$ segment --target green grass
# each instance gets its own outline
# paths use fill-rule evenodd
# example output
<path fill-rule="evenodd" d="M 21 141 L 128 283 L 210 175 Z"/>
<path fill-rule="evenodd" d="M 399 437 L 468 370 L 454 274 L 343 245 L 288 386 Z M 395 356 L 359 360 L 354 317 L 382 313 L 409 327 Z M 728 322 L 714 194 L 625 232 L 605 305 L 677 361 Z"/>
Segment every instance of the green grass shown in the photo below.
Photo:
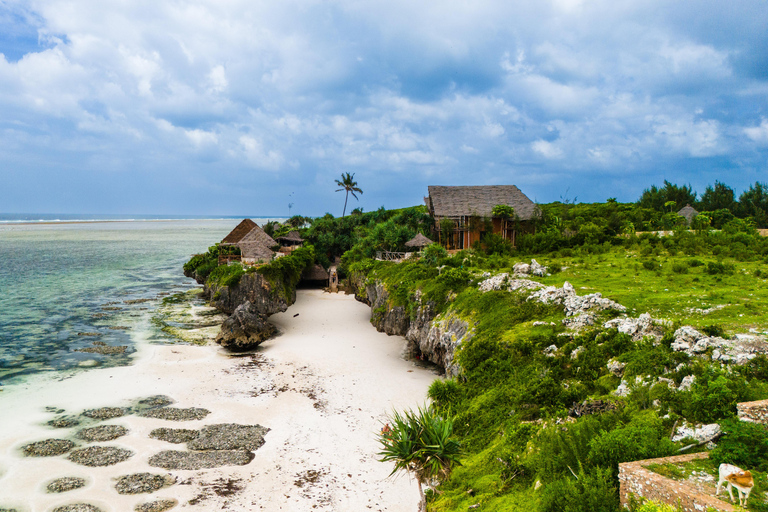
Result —
<path fill-rule="evenodd" d="M 682 254 L 653 256 L 658 268 L 648 271 L 641 263 L 647 259 L 640 255 L 638 250 L 626 250 L 619 247 L 602 254 L 585 254 L 564 258 L 540 258 L 540 263 L 568 267 L 560 272 L 541 279 L 544 284 L 562 286 L 564 281 L 569 281 L 579 294 L 599 292 L 627 307 L 632 316 L 648 312 L 655 318 L 665 318 L 681 325 L 685 324 L 700 328 L 710 325 L 721 325 L 728 335 L 754 328 L 762 332 L 768 329 L 768 280 L 755 276 L 756 271 L 761 271 L 767 266 L 761 261 L 740 262 L 726 257 L 720 262 L 734 266 L 733 274 L 708 274 L 706 264 L 719 262 L 714 256 L 698 256 L 694 258 Z M 687 273 L 674 272 L 675 265 L 687 264 L 692 260 L 702 261 L 704 265 L 696 266 L 686 265 Z M 695 311 L 707 309 L 714 306 L 726 306 L 705 315 Z"/>

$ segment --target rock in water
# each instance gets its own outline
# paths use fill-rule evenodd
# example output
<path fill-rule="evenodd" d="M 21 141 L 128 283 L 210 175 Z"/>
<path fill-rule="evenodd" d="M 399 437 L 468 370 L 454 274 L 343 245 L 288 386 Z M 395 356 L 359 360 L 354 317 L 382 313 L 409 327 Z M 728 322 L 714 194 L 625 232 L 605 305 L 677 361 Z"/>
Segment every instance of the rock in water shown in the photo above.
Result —
<path fill-rule="evenodd" d="M 220 333 L 217 335 L 216 342 L 226 349 L 234 351 L 241 351 L 255 348 L 275 333 L 275 327 L 267 321 L 267 316 L 261 313 L 249 300 L 235 309 L 234 313 L 222 325 Z"/>

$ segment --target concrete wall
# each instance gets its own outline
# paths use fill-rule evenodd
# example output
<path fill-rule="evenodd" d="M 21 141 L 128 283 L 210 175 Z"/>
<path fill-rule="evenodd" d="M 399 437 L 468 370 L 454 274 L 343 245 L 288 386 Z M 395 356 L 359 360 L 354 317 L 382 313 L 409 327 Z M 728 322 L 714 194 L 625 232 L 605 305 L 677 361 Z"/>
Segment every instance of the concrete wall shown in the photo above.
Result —
<path fill-rule="evenodd" d="M 705 512 L 709 506 L 716 510 L 728 512 L 737 510 L 731 505 L 708 494 L 702 494 L 692 486 L 663 476 L 646 469 L 647 465 L 686 462 L 692 460 L 708 458 L 709 453 L 699 453 L 630 462 L 619 464 L 620 498 L 622 507 L 628 508 L 630 494 L 675 506 L 681 506 L 684 512 Z"/>

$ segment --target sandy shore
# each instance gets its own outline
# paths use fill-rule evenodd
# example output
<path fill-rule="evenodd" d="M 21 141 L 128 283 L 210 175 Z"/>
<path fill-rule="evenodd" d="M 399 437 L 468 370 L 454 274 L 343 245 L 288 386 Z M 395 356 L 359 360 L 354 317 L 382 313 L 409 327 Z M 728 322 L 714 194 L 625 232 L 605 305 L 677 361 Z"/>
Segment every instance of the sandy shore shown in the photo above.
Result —
<path fill-rule="evenodd" d="M 428 387 L 436 375 L 401 358 L 405 340 L 376 332 L 368 322 L 370 310 L 349 296 L 325 294 L 319 291 L 300 291 L 296 304 L 289 311 L 271 317 L 283 334 L 265 343 L 255 354 L 232 358 L 216 347 L 144 345 L 134 366 L 88 371 L 60 381 L 40 380 L 0 393 L 0 508 L 15 507 L 20 511 L 47 512 L 61 505 L 89 502 L 105 511 L 128 512 L 137 505 L 162 498 L 179 500 L 174 510 L 256 510 L 411 511 L 417 508 L 418 492 L 415 483 L 407 477 L 387 478 L 392 466 L 376 461 L 376 436 L 388 411 L 423 405 Z M 71 415 L 90 408 L 130 405 L 131 401 L 154 395 L 168 395 L 178 407 L 202 407 L 212 411 L 204 420 L 176 422 L 130 415 L 103 422 L 127 427 L 130 434 L 110 442 L 96 444 L 128 448 L 136 454 L 127 461 L 103 468 L 81 467 L 62 456 L 42 458 L 21 457 L 21 446 L 48 438 L 74 439 L 76 429 L 53 429 L 45 423 L 57 415 L 44 407 L 61 408 Z M 167 471 L 147 465 L 149 457 L 163 450 L 185 447 L 148 438 L 150 430 L 160 427 L 196 429 L 216 423 L 260 424 L 271 429 L 251 464 L 196 471 Z M 114 489 L 116 477 L 141 472 L 176 476 L 177 484 L 148 495 L 119 495 Z M 59 494 L 48 494 L 45 487 L 52 479 L 69 476 L 86 478 L 86 487 Z"/>

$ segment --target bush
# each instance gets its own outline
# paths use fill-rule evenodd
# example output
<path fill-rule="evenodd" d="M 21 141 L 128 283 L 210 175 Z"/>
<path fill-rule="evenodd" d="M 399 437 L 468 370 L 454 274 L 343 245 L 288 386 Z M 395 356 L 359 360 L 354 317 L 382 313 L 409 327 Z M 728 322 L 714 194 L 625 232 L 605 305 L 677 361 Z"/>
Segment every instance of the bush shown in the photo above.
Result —
<path fill-rule="evenodd" d="M 734 266 L 729 264 L 717 262 L 708 262 L 706 267 L 705 272 L 710 275 L 727 274 L 732 274 L 734 271 Z"/>
<path fill-rule="evenodd" d="M 736 419 L 729 419 L 721 423 L 721 427 L 725 435 L 719 440 L 716 448 L 710 453 L 710 457 L 716 464 L 725 463 L 733 464 L 745 469 L 764 471 L 768 471 L 768 428 L 760 424 L 740 421 Z"/>
<path fill-rule="evenodd" d="M 649 270 L 654 270 L 658 269 L 658 265 L 656 261 L 654 260 L 644 260 L 642 264 L 644 269 Z"/>
<path fill-rule="evenodd" d="M 682 262 L 675 262 L 672 266 L 672 271 L 679 274 L 688 273 L 688 265 Z"/>
<path fill-rule="evenodd" d="M 611 477 L 610 470 L 606 469 L 594 468 L 587 471 L 579 467 L 578 479 L 571 475 L 545 485 L 542 493 L 539 510 L 543 512 L 613 512 L 618 509 L 618 503 L 617 494 Z"/>
<path fill-rule="evenodd" d="M 224 286 L 232 286 L 238 284 L 240 279 L 245 272 L 242 265 L 239 263 L 230 263 L 232 264 L 219 266 L 211 272 L 206 281 L 209 286 L 213 285 Z"/>

